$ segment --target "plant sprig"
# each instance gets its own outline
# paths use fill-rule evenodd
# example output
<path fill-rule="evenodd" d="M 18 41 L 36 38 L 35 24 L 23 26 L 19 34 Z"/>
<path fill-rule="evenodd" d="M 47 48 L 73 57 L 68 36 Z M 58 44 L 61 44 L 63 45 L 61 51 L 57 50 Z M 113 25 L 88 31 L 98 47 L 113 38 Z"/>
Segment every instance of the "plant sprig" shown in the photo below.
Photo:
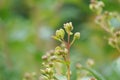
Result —
<path fill-rule="evenodd" d="M 57 62 L 62 63 L 66 65 L 67 71 L 66 71 L 67 73 L 66 78 L 67 76 L 67 80 L 70 80 L 71 71 L 70 68 L 70 61 L 71 63 L 70 58 L 70 48 L 72 44 L 73 44 L 75 40 L 80 38 L 80 33 L 78 32 L 75 33 L 71 42 L 70 37 L 74 34 L 72 33 L 73 27 L 72 22 L 70 22 L 65 24 L 64 25 L 64 29 L 60 28 L 59 30 L 56 30 L 56 32 L 54 36 L 52 36 L 54 39 L 60 42 L 61 42 L 62 45 L 66 45 L 64 47 L 62 46 L 57 46 L 51 53 L 51 51 L 43 56 L 42 59 L 44 60 L 43 65 L 45 68 L 41 70 L 42 74 L 43 74 L 44 78 L 47 78 L 44 80 L 50 79 L 48 80 L 53 80 L 57 79 L 55 77 L 56 72 L 55 74 L 54 67 L 55 66 L 54 63 Z M 65 42 L 64 36 L 65 38 L 65 33 L 67 33 L 67 39 Z M 52 63 L 52 64 L 51 68 L 50 65 L 48 64 Z"/>

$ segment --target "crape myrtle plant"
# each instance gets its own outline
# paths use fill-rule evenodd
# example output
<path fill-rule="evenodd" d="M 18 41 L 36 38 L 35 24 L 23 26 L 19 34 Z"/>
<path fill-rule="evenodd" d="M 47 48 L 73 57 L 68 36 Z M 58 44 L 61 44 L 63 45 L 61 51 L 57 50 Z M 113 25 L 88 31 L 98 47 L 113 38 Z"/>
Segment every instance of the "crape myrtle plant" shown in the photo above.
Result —
<path fill-rule="evenodd" d="M 78 40 L 80 37 L 80 33 L 78 32 L 73 33 L 72 30 L 73 30 L 73 26 L 71 22 L 64 24 L 64 27 L 57 30 L 56 31 L 55 35 L 51 37 L 61 43 L 59 47 L 58 45 L 54 50 L 49 50 L 51 51 L 46 52 L 46 54 L 42 56 L 43 61 L 42 64 L 42 68 L 40 70 L 40 74 L 38 77 L 36 73 L 26 73 L 24 79 L 25 80 L 71 80 L 72 73 L 70 69 L 71 62 L 70 57 L 70 49 L 75 40 Z M 95 71 L 92 67 L 94 64 L 94 63 L 93 59 L 88 59 L 85 64 L 86 65 L 82 65 L 79 63 L 77 63 L 75 67 L 76 67 L 77 71 L 76 73 L 77 77 L 77 80 L 82 80 L 87 77 L 88 80 L 105 80 L 99 73 Z M 67 35 L 67 39 L 65 39 L 65 35 Z"/>
<path fill-rule="evenodd" d="M 97 16 L 96 17 L 95 22 L 110 35 L 109 36 L 107 39 L 108 40 L 108 44 L 112 46 L 114 49 L 115 47 L 120 54 L 120 15 L 116 12 L 114 12 L 104 11 L 103 8 L 105 5 L 102 1 L 95 0 L 91 0 L 90 9 L 95 12 Z"/>

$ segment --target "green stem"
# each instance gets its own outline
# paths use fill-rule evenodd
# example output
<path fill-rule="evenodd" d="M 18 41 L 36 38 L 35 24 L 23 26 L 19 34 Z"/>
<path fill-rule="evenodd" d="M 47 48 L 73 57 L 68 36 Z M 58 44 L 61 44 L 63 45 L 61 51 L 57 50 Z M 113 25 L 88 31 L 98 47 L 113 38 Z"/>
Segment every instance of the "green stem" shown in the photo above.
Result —
<path fill-rule="evenodd" d="M 67 66 L 67 80 L 70 80 L 70 33 L 68 33 L 68 38 L 67 49 L 68 49 L 67 60 L 69 63 Z"/>
<path fill-rule="evenodd" d="M 74 37 L 70 45 L 70 46 L 74 43 L 75 39 Z"/>

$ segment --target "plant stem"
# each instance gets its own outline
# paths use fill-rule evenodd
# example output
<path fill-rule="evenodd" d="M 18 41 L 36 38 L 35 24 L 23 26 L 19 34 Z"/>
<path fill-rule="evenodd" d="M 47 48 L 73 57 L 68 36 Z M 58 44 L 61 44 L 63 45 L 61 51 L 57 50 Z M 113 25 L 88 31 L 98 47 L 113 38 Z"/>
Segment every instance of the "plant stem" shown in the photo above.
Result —
<path fill-rule="evenodd" d="M 70 33 L 68 33 L 68 38 L 67 49 L 68 49 L 67 60 L 69 64 L 67 66 L 67 80 L 70 80 Z"/>

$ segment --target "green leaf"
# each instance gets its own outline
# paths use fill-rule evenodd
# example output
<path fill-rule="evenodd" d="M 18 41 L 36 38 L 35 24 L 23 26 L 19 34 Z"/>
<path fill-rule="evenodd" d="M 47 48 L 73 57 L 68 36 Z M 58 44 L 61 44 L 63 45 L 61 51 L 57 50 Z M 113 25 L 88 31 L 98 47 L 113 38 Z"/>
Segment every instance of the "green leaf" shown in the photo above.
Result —
<path fill-rule="evenodd" d="M 91 73 L 97 80 L 105 80 L 105 78 L 99 73 L 94 70 L 94 69 L 86 67 L 82 67 L 82 69 L 84 69 Z"/>
<path fill-rule="evenodd" d="M 66 76 L 60 75 L 55 75 L 55 77 L 59 80 L 67 80 Z"/>

